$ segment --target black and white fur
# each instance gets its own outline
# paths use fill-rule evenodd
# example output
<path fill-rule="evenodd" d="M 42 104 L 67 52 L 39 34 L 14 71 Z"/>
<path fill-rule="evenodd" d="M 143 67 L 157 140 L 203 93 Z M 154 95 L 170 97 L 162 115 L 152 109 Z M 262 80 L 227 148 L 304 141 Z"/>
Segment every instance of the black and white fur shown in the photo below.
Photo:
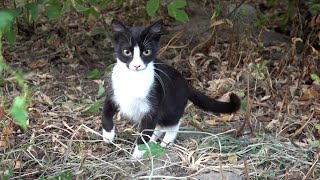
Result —
<path fill-rule="evenodd" d="M 181 75 L 178 71 L 171 67 L 156 59 L 160 44 L 160 38 L 163 33 L 163 26 L 162 21 L 158 21 L 147 27 L 127 27 L 117 20 L 112 20 L 112 27 L 114 35 L 114 39 L 113 43 L 117 59 L 117 63 L 113 69 L 109 86 L 109 92 L 104 104 L 102 112 L 103 138 L 108 144 L 114 140 L 115 132 L 115 127 L 113 121 L 113 117 L 118 110 L 127 118 L 133 122 L 140 125 L 140 131 L 144 136 L 137 138 L 137 145 L 133 153 L 133 157 L 141 158 L 145 152 L 138 150 L 138 145 L 147 142 L 151 139 L 157 141 L 160 136 L 165 133 L 161 145 L 164 146 L 174 142 L 178 132 L 181 118 L 188 100 L 190 100 L 197 106 L 208 111 L 224 113 L 231 113 L 237 111 L 240 106 L 240 99 L 234 94 L 230 94 L 230 102 L 220 102 L 205 95 L 190 85 Z"/>

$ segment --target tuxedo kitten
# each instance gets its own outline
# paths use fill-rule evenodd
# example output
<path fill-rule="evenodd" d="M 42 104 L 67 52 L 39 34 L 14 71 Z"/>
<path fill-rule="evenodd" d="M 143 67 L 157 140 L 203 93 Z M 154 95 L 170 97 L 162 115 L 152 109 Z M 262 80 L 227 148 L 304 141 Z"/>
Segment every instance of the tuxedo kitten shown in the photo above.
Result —
<path fill-rule="evenodd" d="M 142 136 L 137 139 L 137 144 L 133 153 L 133 157 L 137 158 L 141 158 L 145 152 L 138 150 L 138 145 L 143 144 L 151 139 L 156 142 L 163 133 L 164 135 L 160 145 L 164 146 L 174 142 L 178 132 L 180 123 L 180 119 L 184 112 L 185 106 L 189 100 L 202 109 L 207 111 L 223 113 L 231 113 L 237 111 L 240 106 L 240 100 L 236 94 L 230 94 L 230 102 L 220 102 L 205 95 L 190 85 L 182 76 L 178 71 L 159 60 L 156 57 L 160 44 L 160 38 L 164 31 L 162 21 L 158 21 L 147 27 L 127 27 L 117 20 L 111 22 L 114 37 L 113 42 L 117 62 L 113 69 L 110 83 L 108 86 L 109 90 L 103 107 L 102 114 L 103 137 L 106 142 L 110 143 L 114 140 L 115 132 L 115 126 L 113 122 L 113 115 L 119 110 L 124 117 L 139 125 Z"/>

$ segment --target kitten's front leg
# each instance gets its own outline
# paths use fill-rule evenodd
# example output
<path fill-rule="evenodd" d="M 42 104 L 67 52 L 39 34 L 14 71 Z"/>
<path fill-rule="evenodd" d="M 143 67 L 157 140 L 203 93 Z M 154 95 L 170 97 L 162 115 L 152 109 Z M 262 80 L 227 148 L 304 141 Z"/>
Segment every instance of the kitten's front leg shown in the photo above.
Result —
<path fill-rule="evenodd" d="M 103 128 L 102 132 L 103 140 L 107 143 L 109 144 L 110 143 L 114 140 L 115 134 L 115 127 L 113 121 L 113 117 L 117 110 L 114 104 L 111 99 L 107 97 L 107 98 L 105 101 L 102 112 L 102 124 Z"/>
<path fill-rule="evenodd" d="M 142 120 L 140 124 L 140 131 L 138 131 L 142 134 L 138 137 L 136 146 L 132 155 L 134 158 L 138 159 L 142 158 L 146 151 L 144 150 L 140 150 L 139 151 L 138 146 L 142 144 L 147 143 L 149 142 L 150 138 L 152 135 L 156 125 L 157 121 L 158 120 L 154 119 L 152 115 L 148 114 Z"/>

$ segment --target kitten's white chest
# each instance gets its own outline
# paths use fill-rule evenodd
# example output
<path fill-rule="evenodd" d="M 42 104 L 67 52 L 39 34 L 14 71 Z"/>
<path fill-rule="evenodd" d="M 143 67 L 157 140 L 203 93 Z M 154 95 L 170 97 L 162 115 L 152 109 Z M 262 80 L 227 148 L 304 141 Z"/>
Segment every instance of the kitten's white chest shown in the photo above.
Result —
<path fill-rule="evenodd" d="M 112 84 L 114 96 L 113 99 L 115 103 L 119 106 L 120 112 L 128 118 L 136 123 L 139 123 L 142 117 L 147 113 L 148 113 L 151 107 L 150 103 L 147 96 L 150 96 L 150 91 L 153 85 L 154 81 L 154 67 L 152 63 L 149 63 L 147 68 L 143 70 L 138 72 L 134 71 L 128 69 L 124 63 L 118 61 L 113 70 L 112 75 Z"/>

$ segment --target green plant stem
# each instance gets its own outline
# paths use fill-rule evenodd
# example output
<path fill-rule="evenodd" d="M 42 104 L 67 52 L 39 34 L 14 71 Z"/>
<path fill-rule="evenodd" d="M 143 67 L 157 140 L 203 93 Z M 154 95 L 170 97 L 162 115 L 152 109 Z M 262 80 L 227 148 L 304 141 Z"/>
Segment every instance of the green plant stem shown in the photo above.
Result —
<path fill-rule="evenodd" d="M 4 59 L 2 51 L 2 41 L 1 41 L 3 34 L 4 33 L 0 31 L 0 66 L 4 67 L 3 68 L 3 70 L 7 71 L 9 74 L 13 75 L 15 79 L 16 79 L 18 84 L 22 89 L 22 91 L 24 95 L 23 97 L 25 98 L 27 102 L 30 102 L 30 99 L 28 87 L 26 83 L 25 83 L 21 74 L 15 71 L 9 66 L 7 64 Z"/>

